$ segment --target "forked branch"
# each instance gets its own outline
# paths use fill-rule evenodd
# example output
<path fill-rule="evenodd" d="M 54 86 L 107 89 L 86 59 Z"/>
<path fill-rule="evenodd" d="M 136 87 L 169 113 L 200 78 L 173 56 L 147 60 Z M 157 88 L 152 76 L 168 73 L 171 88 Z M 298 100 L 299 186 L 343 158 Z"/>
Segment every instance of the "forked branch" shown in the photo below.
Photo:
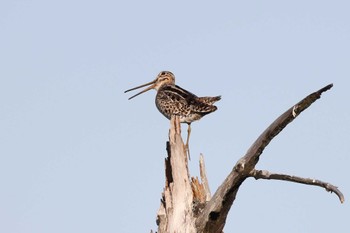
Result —
<path fill-rule="evenodd" d="M 254 170 L 260 156 L 265 148 L 271 141 L 278 134 L 302 112 L 318 99 L 320 98 L 322 93 L 332 88 L 332 83 L 319 90 L 309 95 L 299 102 L 290 108 L 273 122 L 257 139 L 248 150 L 244 156 L 238 161 L 231 172 L 217 190 L 212 198 L 206 205 L 196 221 L 196 227 L 199 232 L 203 232 L 218 233 L 222 232 L 229 211 L 234 201 L 240 186 L 247 177 L 249 177 Z M 331 186 L 327 186 L 328 189 Z"/>

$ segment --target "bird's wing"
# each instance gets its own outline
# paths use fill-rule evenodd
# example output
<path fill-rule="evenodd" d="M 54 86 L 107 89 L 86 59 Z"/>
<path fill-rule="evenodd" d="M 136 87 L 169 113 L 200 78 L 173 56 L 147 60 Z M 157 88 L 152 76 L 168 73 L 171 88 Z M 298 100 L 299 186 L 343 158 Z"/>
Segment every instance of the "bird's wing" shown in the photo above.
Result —
<path fill-rule="evenodd" d="M 212 105 L 206 101 L 201 101 L 203 100 L 192 93 L 178 86 L 172 86 L 168 85 L 163 87 L 158 94 L 159 102 L 163 102 L 162 103 L 164 109 L 164 105 L 168 105 L 171 109 L 171 114 L 182 115 L 188 115 L 192 113 L 205 114 L 215 111 L 217 107 Z M 170 110 L 165 109 L 165 111 L 170 111 Z M 216 99 L 219 100 L 220 96 Z M 215 98 L 217 97 L 212 97 Z"/>
<path fill-rule="evenodd" d="M 158 91 L 157 96 L 157 101 L 156 101 L 158 109 L 165 114 L 172 115 L 186 115 L 190 114 L 191 110 L 188 100 L 196 97 L 195 95 L 177 86 L 174 86 L 168 85 L 163 87 Z"/>
<path fill-rule="evenodd" d="M 180 95 L 185 99 L 187 108 L 188 108 L 191 113 L 207 114 L 217 110 L 217 107 L 212 105 L 216 102 L 220 100 L 222 96 L 208 97 L 198 97 L 194 94 L 176 85 L 174 86 L 176 87 L 169 88 L 174 92 L 175 92 L 179 95 Z"/>

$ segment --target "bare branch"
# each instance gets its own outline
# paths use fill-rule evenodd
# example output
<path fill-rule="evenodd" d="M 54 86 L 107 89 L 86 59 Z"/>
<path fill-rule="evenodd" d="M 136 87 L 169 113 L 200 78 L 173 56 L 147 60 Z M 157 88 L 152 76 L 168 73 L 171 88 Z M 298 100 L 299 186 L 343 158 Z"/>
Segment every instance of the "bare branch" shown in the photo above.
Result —
<path fill-rule="evenodd" d="M 334 85 L 330 84 L 319 90 L 309 95 L 299 102 L 290 108 L 273 122 L 257 139 L 248 150 L 246 154 L 238 161 L 231 172 L 217 190 L 211 200 L 209 201 L 196 221 L 198 232 L 203 232 L 218 233 L 222 232 L 229 211 L 235 199 L 238 190 L 243 181 L 247 178 L 259 160 L 259 157 L 265 148 L 271 141 L 278 134 L 303 111 L 306 109 L 320 97 L 322 93 L 330 89 Z"/>
<path fill-rule="evenodd" d="M 322 187 L 326 189 L 326 191 L 333 193 L 333 192 L 338 196 L 341 203 L 345 201 L 344 197 L 340 190 L 335 186 L 329 183 L 314 179 L 288 175 L 287 174 L 273 173 L 270 172 L 265 170 L 255 170 L 255 169 L 250 172 L 250 176 L 253 177 L 258 180 L 259 179 L 276 180 L 280 180 L 294 182 L 309 185 L 317 186 Z"/>
<path fill-rule="evenodd" d="M 243 169 L 248 173 L 252 170 L 258 161 L 260 155 L 268 144 L 272 141 L 272 139 L 276 136 L 290 123 L 303 111 L 309 107 L 313 103 L 320 98 L 322 93 L 332 88 L 333 84 L 329 84 L 323 88 L 309 95 L 299 102 L 290 108 L 272 123 L 259 137 L 253 144 L 249 149 L 246 154 L 236 165 L 239 171 L 241 167 L 249 166 L 250 169 Z"/>

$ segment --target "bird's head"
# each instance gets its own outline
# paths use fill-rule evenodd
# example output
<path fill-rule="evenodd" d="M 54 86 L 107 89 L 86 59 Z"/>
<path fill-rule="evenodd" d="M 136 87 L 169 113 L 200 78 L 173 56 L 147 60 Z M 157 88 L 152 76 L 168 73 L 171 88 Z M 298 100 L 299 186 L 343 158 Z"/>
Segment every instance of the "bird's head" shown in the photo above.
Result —
<path fill-rule="evenodd" d="M 156 79 L 152 81 L 147 83 L 130 89 L 125 91 L 124 93 L 137 89 L 142 87 L 149 86 L 140 92 L 129 98 L 129 100 L 149 90 L 153 89 L 157 90 L 162 86 L 167 84 L 168 85 L 175 85 L 175 78 L 174 74 L 169 71 L 162 71 L 157 75 Z"/>

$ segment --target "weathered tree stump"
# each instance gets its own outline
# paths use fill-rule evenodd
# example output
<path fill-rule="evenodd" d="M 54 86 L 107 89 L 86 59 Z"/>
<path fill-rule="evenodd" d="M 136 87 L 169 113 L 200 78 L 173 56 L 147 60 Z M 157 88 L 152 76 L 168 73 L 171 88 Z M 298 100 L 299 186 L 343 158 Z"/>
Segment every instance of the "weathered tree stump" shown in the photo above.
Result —
<path fill-rule="evenodd" d="M 228 213 L 234 201 L 240 186 L 247 178 L 252 177 L 256 179 L 272 179 L 296 182 L 308 185 L 313 185 L 325 188 L 328 192 L 334 192 L 339 198 L 342 204 L 344 201 L 344 195 L 333 185 L 319 180 L 269 172 L 269 171 L 256 170 L 255 167 L 259 160 L 260 155 L 273 138 L 277 135 L 304 110 L 321 97 L 322 93 L 330 89 L 333 85 L 331 84 L 309 95 L 289 109 L 274 121 L 257 139 L 242 158 L 238 160 L 231 171 L 212 197 L 211 196 L 205 170 L 204 159 L 202 154 L 200 158 L 200 174 L 201 180 L 191 177 L 188 167 L 188 160 L 187 155 L 181 135 L 181 127 L 178 117 L 174 116 L 170 122 L 169 140 L 167 143 L 167 149 L 168 155 L 165 161 L 165 187 L 162 195 L 161 204 L 157 216 L 158 233 L 221 233 L 223 231 Z"/>

